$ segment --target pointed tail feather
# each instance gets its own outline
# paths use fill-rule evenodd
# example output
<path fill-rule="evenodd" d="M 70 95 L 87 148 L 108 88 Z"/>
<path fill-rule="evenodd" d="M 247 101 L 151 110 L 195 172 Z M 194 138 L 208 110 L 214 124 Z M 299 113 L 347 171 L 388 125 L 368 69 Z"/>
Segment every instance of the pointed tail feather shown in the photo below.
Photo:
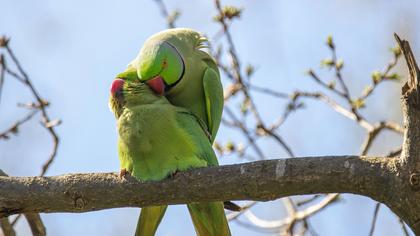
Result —
<path fill-rule="evenodd" d="M 140 217 L 139 218 L 136 231 L 135 236 L 154 236 L 157 229 L 162 219 L 167 208 L 167 206 L 154 206 L 150 207 L 145 207 L 141 209 Z"/>
<path fill-rule="evenodd" d="M 229 236 L 231 235 L 230 231 L 224 211 L 222 202 L 210 202 L 208 203 L 200 203 L 188 204 L 188 208 L 196 231 L 197 236 Z"/>

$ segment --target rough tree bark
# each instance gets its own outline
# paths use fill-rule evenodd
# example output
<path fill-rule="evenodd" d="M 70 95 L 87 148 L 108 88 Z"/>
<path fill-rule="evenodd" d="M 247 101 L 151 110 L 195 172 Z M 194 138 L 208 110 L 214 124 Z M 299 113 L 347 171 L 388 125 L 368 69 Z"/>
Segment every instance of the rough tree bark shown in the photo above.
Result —
<path fill-rule="evenodd" d="M 162 204 L 177 204 L 202 201 L 241 200 L 252 200 L 265 201 L 287 196 L 320 193 L 352 193 L 369 197 L 386 205 L 409 225 L 416 235 L 420 235 L 420 103 L 419 70 L 407 41 L 401 40 L 396 36 L 398 42 L 407 61 L 410 77 L 402 90 L 402 97 L 405 131 L 403 149 L 400 157 L 378 157 L 348 156 L 310 157 L 272 160 L 209 168 L 197 169 L 177 174 L 172 178 L 157 182 L 139 182 L 131 178 L 121 179 L 114 173 L 73 174 L 51 177 L 0 177 L 0 217 L 18 213 L 39 212 L 82 212 L 121 207 L 137 207 Z"/>

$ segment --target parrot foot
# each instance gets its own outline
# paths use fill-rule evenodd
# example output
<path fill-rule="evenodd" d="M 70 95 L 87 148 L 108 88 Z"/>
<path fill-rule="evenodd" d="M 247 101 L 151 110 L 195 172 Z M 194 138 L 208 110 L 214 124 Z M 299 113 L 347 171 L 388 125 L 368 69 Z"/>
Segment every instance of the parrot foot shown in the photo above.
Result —
<path fill-rule="evenodd" d="M 124 168 L 120 170 L 119 173 L 119 178 L 126 178 L 127 175 L 131 175 L 132 174 L 128 171 L 126 170 L 128 169 Z"/>
<path fill-rule="evenodd" d="M 177 169 L 176 171 L 170 174 L 169 176 L 170 178 L 174 178 L 179 171 Z"/>

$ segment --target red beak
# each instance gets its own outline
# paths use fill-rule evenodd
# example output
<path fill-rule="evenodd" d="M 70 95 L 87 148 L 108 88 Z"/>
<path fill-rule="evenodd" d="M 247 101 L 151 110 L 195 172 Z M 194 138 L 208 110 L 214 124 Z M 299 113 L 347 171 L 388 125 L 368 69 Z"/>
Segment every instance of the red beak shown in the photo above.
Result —
<path fill-rule="evenodd" d="M 157 94 L 163 96 L 165 91 L 165 85 L 162 78 L 163 77 L 157 76 L 156 77 L 152 79 L 147 81 L 146 84 Z"/>
<path fill-rule="evenodd" d="M 123 88 L 124 82 L 124 80 L 120 79 L 116 79 L 112 82 L 110 90 L 113 97 L 114 96 L 116 95 L 116 94 L 121 92 Z"/>

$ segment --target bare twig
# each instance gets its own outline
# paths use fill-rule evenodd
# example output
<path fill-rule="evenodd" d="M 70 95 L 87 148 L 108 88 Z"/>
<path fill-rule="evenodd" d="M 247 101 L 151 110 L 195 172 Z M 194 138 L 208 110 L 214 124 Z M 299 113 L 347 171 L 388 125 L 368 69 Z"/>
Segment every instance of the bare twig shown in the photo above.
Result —
<path fill-rule="evenodd" d="M 378 124 L 376 124 L 372 130 L 368 130 L 368 132 L 367 137 L 365 141 L 362 145 L 361 151 L 361 155 L 366 155 L 374 140 L 379 134 L 381 131 L 385 129 L 393 131 L 399 134 L 403 134 L 403 130 L 401 126 L 400 125 L 393 122 L 387 122 L 383 121 Z"/>
<path fill-rule="evenodd" d="M 225 108 L 224 108 L 226 112 L 234 122 L 235 126 L 239 127 L 242 132 L 242 133 L 247 139 L 259 157 L 259 158 L 263 160 L 265 159 L 265 155 L 261 149 L 256 143 L 255 139 L 250 135 L 250 133 L 243 123 L 241 123 L 230 108 L 226 106 Z"/>
<path fill-rule="evenodd" d="M 379 211 L 381 205 L 378 201 L 375 205 L 375 207 L 373 215 L 373 219 L 371 224 L 371 228 L 369 234 L 369 236 L 373 236 L 375 229 L 376 224 Z"/>
<path fill-rule="evenodd" d="M 325 93 L 317 92 L 312 92 L 314 93 L 306 92 L 301 92 L 297 91 L 293 96 L 296 100 L 299 97 L 306 97 L 316 99 L 322 101 L 328 105 L 340 114 L 354 121 L 355 121 L 362 127 L 369 131 L 374 129 L 373 125 L 366 121 L 364 118 L 358 117 L 351 111 L 345 108 L 329 97 L 324 94 Z"/>
<path fill-rule="evenodd" d="M 0 100 L 1 102 L 1 97 L 4 81 L 6 69 L 4 55 L 2 54 L 0 54 Z"/>
<path fill-rule="evenodd" d="M 399 222 L 401 225 L 402 230 L 405 236 L 409 236 L 410 235 L 406 226 L 404 222 L 401 218 L 399 218 Z"/>
<path fill-rule="evenodd" d="M 179 16 L 179 12 L 177 11 L 175 11 L 171 13 L 169 13 L 165 4 L 163 1 L 164 0 L 155 0 L 155 1 L 159 7 L 162 15 L 166 20 L 168 25 L 168 28 L 175 28 L 175 22 L 178 16 Z"/>
<path fill-rule="evenodd" d="M 46 230 L 44 225 L 39 214 L 35 213 L 26 213 L 24 215 L 27 220 L 31 230 L 33 236 L 45 236 L 46 234 Z"/>
<path fill-rule="evenodd" d="M 49 103 L 42 99 L 38 92 L 35 88 L 28 75 L 23 68 L 15 55 L 13 51 L 8 44 L 5 47 L 5 48 L 18 70 L 21 75 L 21 77 L 16 74 L 15 78 L 23 78 L 24 83 L 25 83 L 32 93 L 36 100 L 39 105 L 39 109 L 41 113 L 43 126 L 46 128 L 52 138 L 53 142 L 53 147 L 51 152 L 47 161 L 43 164 L 40 176 L 46 175 L 45 174 L 51 164 L 54 160 L 56 156 L 59 143 L 59 139 L 54 127 L 49 125 L 51 121 L 48 114 L 46 110 L 46 105 Z"/>
<path fill-rule="evenodd" d="M 17 121 L 8 128 L 0 133 L 0 139 L 9 139 L 10 134 L 15 134 L 17 133 L 20 126 L 31 119 L 38 111 L 39 110 L 35 110 L 30 112 L 25 116 L 25 117 Z"/>
<path fill-rule="evenodd" d="M 260 87 L 249 83 L 246 83 L 247 87 L 251 90 L 265 94 L 280 98 L 289 98 L 289 95 L 285 93 L 280 92 L 267 88 Z"/>
<path fill-rule="evenodd" d="M 321 197 L 323 195 L 314 195 L 310 197 L 310 198 L 296 202 L 296 204 L 298 207 L 311 203 Z"/>
<path fill-rule="evenodd" d="M 331 203 L 337 201 L 339 194 L 330 194 L 322 200 L 319 204 L 309 207 L 304 210 L 295 212 L 294 214 L 284 219 L 272 221 L 268 221 L 262 220 L 256 216 L 250 211 L 248 211 L 243 215 L 255 225 L 262 228 L 279 228 L 286 227 L 292 224 L 297 221 L 304 220 L 310 216 L 315 214 L 326 207 Z"/>

